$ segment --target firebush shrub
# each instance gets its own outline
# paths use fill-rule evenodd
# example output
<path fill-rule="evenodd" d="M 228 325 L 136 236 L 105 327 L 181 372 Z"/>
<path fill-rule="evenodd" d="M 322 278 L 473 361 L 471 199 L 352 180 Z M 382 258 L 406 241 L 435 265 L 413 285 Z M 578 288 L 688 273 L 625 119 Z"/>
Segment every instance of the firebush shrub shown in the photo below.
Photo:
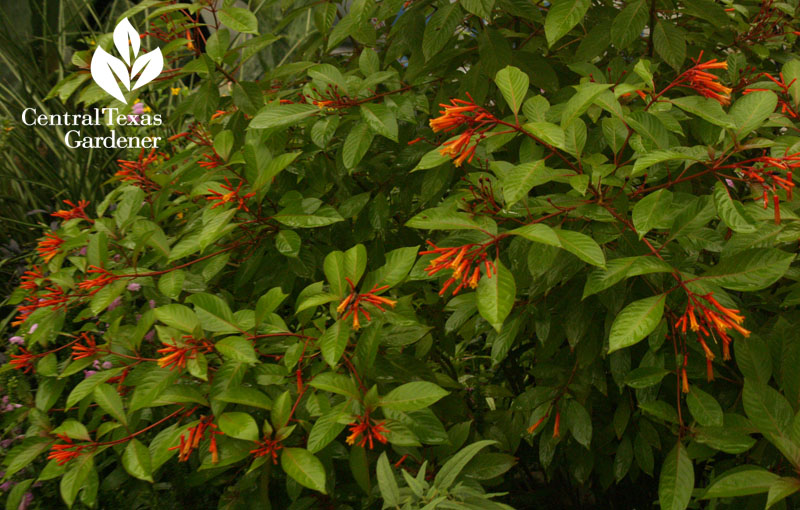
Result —
<path fill-rule="evenodd" d="M 160 47 L 167 64 L 157 80 L 118 103 L 87 79 L 92 49 L 74 55 L 75 69 L 51 94 L 78 108 L 112 106 L 134 115 L 161 114 L 165 124 L 124 128 L 140 136 L 164 136 L 157 150 L 127 150 L 105 201 L 89 204 L 74 196 L 56 215 L 61 225 L 43 236 L 16 293 L 8 363 L 2 367 L 7 509 L 30 504 L 100 508 L 319 508 L 485 509 L 518 508 L 698 508 L 713 499 L 715 508 L 793 508 L 800 500 L 800 338 L 800 274 L 794 262 L 800 234 L 792 170 L 800 165 L 800 61 L 795 57 L 797 1 L 681 1 L 355 0 L 345 8 L 331 2 L 283 1 L 284 18 L 259 35 L 258 7 L 144 1 L 125 13 L 148 51 Z M 295 43 L 261 58 L 289 33 Z M 112 35 L 95 42 L 113 53 Z"/>

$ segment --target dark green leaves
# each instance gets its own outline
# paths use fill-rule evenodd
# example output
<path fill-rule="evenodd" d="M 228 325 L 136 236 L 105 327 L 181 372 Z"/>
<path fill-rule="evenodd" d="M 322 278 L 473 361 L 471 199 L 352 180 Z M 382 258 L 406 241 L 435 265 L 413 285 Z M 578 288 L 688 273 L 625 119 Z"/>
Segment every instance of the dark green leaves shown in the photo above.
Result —
<path fill-rule="evenodd" d="M 455 2 L 439 7 L 426 24 L 422 42 L 422 49 L 425 60 L 428 60 L 442 49 L 450 38 L 454 36 L 454 31 L 461 21 L 463 14 L 459 3 Z"/>
<path fill-rule="evenodd" d="M 255 117 L 250 122 L 249 127 L 253 129 L 283 128 L 297 123 L 319 112 L 319 108 L 313 105 L 301 104 L 270 104 L 261 109 Z"/>
<path fill-rule="evenodd" d="M 437 385 L 429 382 L 411 382 L 396 388 L 380 399 L 380 405 L 387 408 L 402 411 L 411 411 L 428 407 L 448 394 L 448 392 L 444 390 Z"/>
<path fill-rule="evenodd" d="M 591 4 L 591 0 L 556 0 L 549 9 L 545 22 L 545 35 L 547 40 L 548 46 L 551 46 L 565 35 L 581 21 L 584 17 Z"/>
<path fill-rule="evenodd" d="M 633 302 L 626 306 L 617 316 L 612 325 L 609 338 L 609 353 L 636 344 L 653 331 L 662 317 L 663 313 L 666 294 L 661 294 Z"/>
<path fill-rule="evenodd" d="M 615 17 L 611 29 L 611 42 L 619 48 L 625 48 L 638 38 L 647 23 L 649 15 L 649 3 L 645 0 L 639 0 L 630 3 Z"/>
<path fill-rule="evenodd" d="M 686 56 L 686 44 L 685 35 L 682 29 L 672 23 L 659 20 L 656 24 L 652 34 L 654 48 L 661 58 L 675 70 L 680 70 Z"/>
<path fill-rule="evenodd" d="M 498 71 L 495 77 L 495 83 L 502 93 L 504 98 L 514 114 L 517 114 L 524 100 L 528 90 L 529 82 L 528 76 L 517 68 L 512 66 L 508 66 Z"/>
<path fill-rule="evenodd" d="M 307 450 L 300 448 L 286 448 L 282 450 L 281 459 L 281 465 L 284 471 L 299 484 L 303 486 L 319 492 L 325 493 L 326 476 L 324 467 L 317 457 Z"/>
<path fill-rule="evenodd" d="M 512 309 L 516 293 L 516 285 L 512 273 L 505 268 L 500 261 L 496 260 L 494 264 L 497 272 L 491 276 L 484 275 L 479 282 L 477 293 L 477 303 L 479 314 L 492 325 L 496 331 L 500 331 L 504 321 Z"/>
<path fill-rule="evenodd" d="M 658 492 L 660 505 L 662 510 L 686 510 L 690 501 L 695 479 L 693 466 L 683 445 L 678 441 L 675 446 L 666 456 L 660 472 Z"/>
<path fill-rule="evenodd" d="M 735 133 L 738 140 L 743 140 L 746 135 L 759 128 L 764 121 L 774 112 L 777 105 L 777 96 L 772 91 L 756 91 L 743 96 L 731 107 L 729 115 L 736 127 Z"/>
<path fill-rule="evenodd" d="M 796 256 L 773 248 L 753 248 L 738 253 L 734 256 L 726 257 L 704 274 L 701 278 L 728 289 L 742 291 L 754 291 L 766 288 L 780 279 L 786 272 Z"/>

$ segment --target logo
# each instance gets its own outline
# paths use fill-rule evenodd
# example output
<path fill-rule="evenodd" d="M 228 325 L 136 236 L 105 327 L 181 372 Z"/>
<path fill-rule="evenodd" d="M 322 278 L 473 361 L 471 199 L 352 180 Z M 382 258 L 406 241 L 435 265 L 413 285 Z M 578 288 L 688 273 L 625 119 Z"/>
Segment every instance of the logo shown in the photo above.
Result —
<path fill-rule="evenodd" d="M 154 80 L 162 71 L 164 62 L 160 48 L 139 55 L 140 47 L 140 34 L 136 31 L 126 17 L 114 28 L 113 37 L 114 44 L 122 59 L 114 57 L 98 45 L 91 62 L 91 75 L 96 84 L 109 94 L 123 103 L 128 103 L 119 84 L 129 91 L 135 90 Z M 138 79 L 132 87 L 131 84 L 138 74 Z"/>

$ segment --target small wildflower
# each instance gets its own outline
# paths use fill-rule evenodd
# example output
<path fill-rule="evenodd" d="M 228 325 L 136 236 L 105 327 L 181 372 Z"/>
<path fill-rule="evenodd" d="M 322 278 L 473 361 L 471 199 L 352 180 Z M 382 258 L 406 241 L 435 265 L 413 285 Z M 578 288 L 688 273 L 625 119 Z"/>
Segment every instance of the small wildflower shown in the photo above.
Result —
<path fill-rule="evenodd" d="M 356 420 L 349 425 L 350 429 L 350 434 L 346 439 L 347 444 L 352 445 L 360 438 L 359 446 L 364 447 L 368 444 L 371 450 L 374 445 L 374 440 L 383 444 L 387 444 L 387 439 L 384 434 L 388 430 L 384 427 L 385 421 L 376 422 L 370 418 L 368 410 L 363 416 L 356 416 Z"/>
<path fill-rule="evenodd" d="M 24 345 L 24 338 L 20 336 L 11 336 L 13 337 L 9 338 L 9 343 L 17 345 Z"/>
<path fill-rule="evenodd" d="M 227 203 L 236 203 L 239 210 L 250 211 L 244 201 L 256 195 L 254 192 L 241 196 L 239 194 L 243 183 L 241 180 L 235 190 L 226 176 L 225 180 L 228 185 L 221 185 L 222 188 L 228 191 L 228 193 L 224 194 L 214 190 L 208 190 L 211 195 L 206 197 L 207 200 L 214 201 L 214 200 L 219 201 L 211 207 L 213 209 Z"/>
<path fill-rule="evenodd" d="M 113 368 L 113 363 L 110 361 L 106 361 L 102 363 L 102 369 L 107 370 Z"/>
<path fill-rule="evenodd" d="M 30 328 L 28 333 L 31 334 L 35 333 L 35 332 L 38 328 L 38 323 L 34 323 Z"/>
<path fill-rule="evenodd" d="M 175 96 L 179 95 L 181 91 L 181 87 L 170 87 L 171 95 Z"/>
<path fill-rule="evenodd" d="M 376 294 L 388 289 L 388 285 L 379 287 L 376 283 L 371 290 L 365 293 L 357 293 L 353 282 L 348 278 L 346 278 L 351 290 L 350 294 L 344 298 L 337 308 L 337 313 L 342 314 L 341 319 L 344 320 L 353 315 L 353 329 L 358 330 L 360 327 L 359 314 L 363 315 L 367 321 L 371 320 L 370 314 L 363 308 L 362 303 L 368 303 L 382 311 L 386 310 L 384 306 L 389 306 L 393 308 L 396 304 L 396 301 L 378 295 Z"/>
<path fill-rule="evenodd" d="M 90 202 L 85 200 L 79 200 L 77 205 L 69 200 L 64 200 L 62 201 L 72 208 L 68 210 L 60 210 L 52 214 L 52 216 L 60 218 L 64 221 L 67 221 L 71 219 L 80 218 L 93 222 L 93 220 L 89 219 L 85 212 L 85 208 L 89 205 Z"/>
<path fill-rule="evenodd" d="M 140 290 L 141 289 L 141 285 L 139 283 L 131 282 L 126 287 L 128 291 L 132 292 L 136 292 Z"/>
<path fill-rule="evenodd" d="M 257 447 L 249 452 L 256 457 L 260 457 L 270 455 L 274 464 L 278 464 L 278 451 L 282 449 L 283 447 L 278 440 L 269 439 L 265 437 L 263 441 L 256 441 Z"/>
<path fill-rule="evenodd" d="M 117 298 L 116 298 L 108 305 L 107 310 L 110 311 L 114 310 L 122 304 L 122 298 L 118 296 Z"/>
<path fill-rule="evenodd" d="M 218 461 L 218 454 L 215 435 L 222 433 L 213 422 L 213 416 L 207 417 L 201 415 L 199 423 L 195 426 L 188 429 L 189 436 L 188 441 L 183 434 L 180 437 L 180 444 L 176 446 L 169 448 L 169 450 L 179 449 L 179 461 L 183 462 L 187 461 L 192 451 L 198 447 L 205 434 L 206 430 L 210 430 L 211 432 L 209 451 L 212 455 L 212 463 L 216 464 Z"/>

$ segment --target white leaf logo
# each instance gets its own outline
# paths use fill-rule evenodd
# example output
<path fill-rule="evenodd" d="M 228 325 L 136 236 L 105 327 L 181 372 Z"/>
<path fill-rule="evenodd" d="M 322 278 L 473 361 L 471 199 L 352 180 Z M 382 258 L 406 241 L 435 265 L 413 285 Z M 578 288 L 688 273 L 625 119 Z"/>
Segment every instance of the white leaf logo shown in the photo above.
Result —
<path fill-rule="evenodd" d="M 140 36 L 126 17 L 116 27 L 113 34 L 114 44 L 122 59 L 116 58 L 100 47 L 96 50 L 91 63 L 91 74 L 94 81 L 105 91 L 123 103 L 127 103 L 120 84 L 128 91 L 136 89 L 154 80 L 161 72 L 163 68 L 163 58 L 160 48 L 139 56 L 140 46 Z M 131 84 L 138 75 L 138 79 L 131 88 Z"/>

